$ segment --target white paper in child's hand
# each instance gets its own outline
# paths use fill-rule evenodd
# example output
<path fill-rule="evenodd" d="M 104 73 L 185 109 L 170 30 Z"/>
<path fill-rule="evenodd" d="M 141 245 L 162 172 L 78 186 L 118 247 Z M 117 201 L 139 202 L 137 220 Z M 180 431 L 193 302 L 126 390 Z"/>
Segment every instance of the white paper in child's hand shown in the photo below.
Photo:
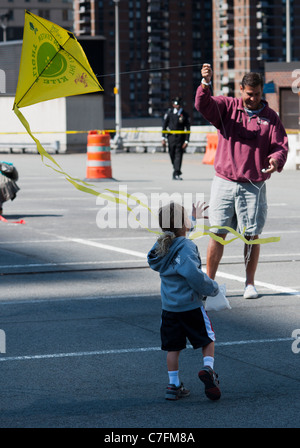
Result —
<path fill-rule="evenodd" d="M 223 284 L 219 286 L 219 291 L 218 295 L 214 296 L 215 297 L 209 296 L 207 298 L 205 304 L 205 310 L 208 311 L 218 311 L 226 309 L 231 309 L 230 303 L 226 297 L 226 286 L 227 285 Z"/>

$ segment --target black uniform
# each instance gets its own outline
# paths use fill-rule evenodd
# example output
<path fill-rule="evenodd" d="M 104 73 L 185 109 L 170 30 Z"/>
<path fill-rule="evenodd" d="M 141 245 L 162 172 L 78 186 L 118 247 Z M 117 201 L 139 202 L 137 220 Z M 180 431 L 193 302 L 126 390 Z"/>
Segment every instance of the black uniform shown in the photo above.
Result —
<path fill-rule="evenodd" d="M 177 133 L 173 134 L 163 133 L 163 137 L 168 139 L 169 152 L 174 171 L 173 174 L 173 179 L 181 175 L 181 167 L 183 154 L 184 150 L 183 151 L 182 147 L 185 141 L 189 141 L 190 134 L 181 133 Z M 188 113 L 181 108 L 174 113 L 174 110 L 170 107 L 164 116 L 163 123 L 163 131 L 190 131 L 190 119 Z"/>

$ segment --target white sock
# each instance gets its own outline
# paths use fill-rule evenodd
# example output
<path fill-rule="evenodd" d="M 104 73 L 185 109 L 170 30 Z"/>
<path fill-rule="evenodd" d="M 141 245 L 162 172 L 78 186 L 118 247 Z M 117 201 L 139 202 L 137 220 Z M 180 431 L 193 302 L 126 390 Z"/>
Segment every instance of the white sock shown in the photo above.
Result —
<path fill-rule="evenodd" d="M 168 371 L 169 379 L 169 384 L 174 384 L 177 388 L 180 384 L 179 377 L 179 370 L 175 370 L 177 371 Z"/>
<path fill-rule="evenodd" d="M 214 357 L 208 356 L 204 357 L 203 356 L 203 360 L 204 366 L 209 366 L 212 370 L 214 367 Z"/>

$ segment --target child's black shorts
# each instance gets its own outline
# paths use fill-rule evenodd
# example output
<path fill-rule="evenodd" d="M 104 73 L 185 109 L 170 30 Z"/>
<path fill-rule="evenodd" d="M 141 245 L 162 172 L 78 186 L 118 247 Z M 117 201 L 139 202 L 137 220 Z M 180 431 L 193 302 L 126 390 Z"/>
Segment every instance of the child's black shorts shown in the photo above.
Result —
<path fill-rule="evenodd" d="M 179 351 L 186 348 L 186 338 L 188 338 L 194 349 L 206 346 L 213 341 L 215 341 L 215 335 L 209 318 L 204 308 L 203 307 L 192 310 L 183 312 L 173 312 L 162 310 L 161 333 L 162 350 L 171 351 Z"/>

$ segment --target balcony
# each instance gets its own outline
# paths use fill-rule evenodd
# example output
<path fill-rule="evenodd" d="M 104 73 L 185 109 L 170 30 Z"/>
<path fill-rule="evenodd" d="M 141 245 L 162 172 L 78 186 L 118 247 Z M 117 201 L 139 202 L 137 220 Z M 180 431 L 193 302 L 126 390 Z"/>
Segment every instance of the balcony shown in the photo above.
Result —
<path fill-rule="evenodd" d="M 261 51 L 265 51 L 269 49 L 269 47 L 270 47 L 268 43 L 262 43 L 264 42 L 260 43 L 257 47 L 257 50 Z"/>
<path fill-rule="evenodd" d="M 85 34 L 90 35 L 91 31 L 91 27 L 85 26 L 84 26 L 80 27 L 79 35 L 80 34 Z"/>
<path fill-rule="evenodd" d="M 268 39 L 269 37 L 268 33 L 264 31 L 262 31 L 257 35 L 257 39 L 260 40 Z"/>

